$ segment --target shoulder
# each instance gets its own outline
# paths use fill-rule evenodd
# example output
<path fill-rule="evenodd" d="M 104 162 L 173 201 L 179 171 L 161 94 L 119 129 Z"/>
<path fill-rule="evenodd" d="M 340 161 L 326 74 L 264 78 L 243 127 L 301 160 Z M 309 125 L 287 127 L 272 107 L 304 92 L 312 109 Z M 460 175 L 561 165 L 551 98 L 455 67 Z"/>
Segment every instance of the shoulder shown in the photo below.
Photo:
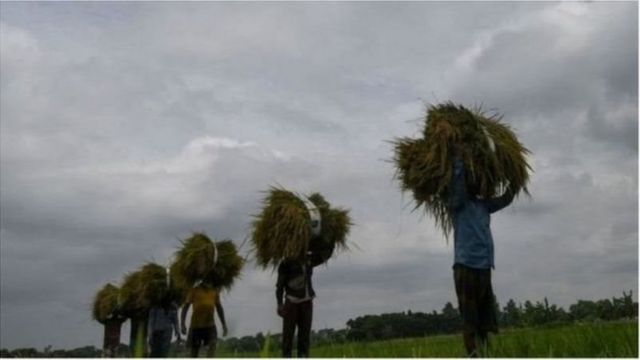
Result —
<path fill-rule="evenodd" d="M 290 259 L 284 259 L 280 264 L 278 268 L 279 272 L 280 271 L 286 272 L 289 271 L 296 266 L 297 262 L 294 261 Z"/>

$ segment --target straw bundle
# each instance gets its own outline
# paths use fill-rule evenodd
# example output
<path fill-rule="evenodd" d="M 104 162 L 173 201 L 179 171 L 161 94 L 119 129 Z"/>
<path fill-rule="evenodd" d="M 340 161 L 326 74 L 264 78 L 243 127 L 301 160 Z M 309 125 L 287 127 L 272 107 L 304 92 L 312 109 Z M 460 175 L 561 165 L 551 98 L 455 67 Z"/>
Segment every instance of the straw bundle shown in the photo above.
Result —
<path fill-rule="evenodd" d="M 218 253 L 218 258 L 215 266 L 209 277 L 211 282 L 214 287 L 230 290 L 235 280 L 239 277 L 245 261 L 238 253 L 236 246 L 231 240 L 224 240 L 215 243 Z"/>
<path fill-rule="evenodd" d="M 172 276 L 184 283 L 192 284 L 197 281 L 203 279 L 214 266 L 216 257 L 216 249 L 213 243 L 205 233 L 194 233 L 192 236 L 182 241 L 182 246 L 175 254 L 174 266 L 172 268 Z"/>
<path fill-rule="evenodd" d="M 130 318 L 142 311 L 138 306 L 137 298 L 141 288 L 140 271 L 135 271 L 125 274 L 120 291 L 119 303 L 122 311 L 125 316 Z"/>
<path fill-rule="evenodd" d="M 175 253 L 175 260 L 171 267 L 171 277 L 175 287 L 180 290 L 183 296 L 197 281 L 201 281 L 209 282 L 212 286 L 229 290 L 240 273 L 244 264 L 244 259 L 239 256 L 235 244 L 230 240 L 226 240 L 215 243 L 204 233 L 196 233 L 182 242 L 182 247 Z"/>
<path fill-rule="evenodd" d="M 140 272 L 140 281 L 142 282 L 139 295 L 137 301 L 138 307 L 145 309 L 149 309 L 154 306 L 162 305 L 166 297 L 169 293 L 169 287 L 166 268 L 155 263 L 150 262 L 141 267 Z"/>
<path fill-rule="evenodd" d="M 158 264 L 150 262 L 144 265 L 137 271 L 126 274 L 121 288 L 120 297 L 120 302 L 123 310 L 129 318 L 149 310 L 153 306 L 160 305 L 169 293 L 169 289 L 167 279 L 166 269 Z"/>
<path fill-rule="evenodd" d="M 454 153 L 455 151 L 464 164 L 468 189 L 472 195 L 488 198 L 493 197 L 507 189 L 517 194 L 522 191 L 528 195 L 527 185 L 531 168 L 527 162 L 526 155 L 530 153 L 518 140 L 509 126 L 501 122 L 501 116 L 488 116 L 479 110 L 469 110 L 465 107 L 448 102 L 443 104 L 429 106 L 422 139 L 402 138 L 394 140 L 395 150 L 394 160 L 397 170 L 397 175 L 403 191 L 412 191 L 417 208 L 423 205 L 426 211 L 434 216 L 436 223 L 447 235 L 452 227 L 452 220 L 448 208 Z"/>
<path fill-rule="evenodd" d="M 311 217 L 302 197 L 284 189 L 272 187 L 263 201 L 263 209 L 255 218 L 252 225 L 253 231 L 251 240 L 257 258 L 258 264 L 265 268 L 271 265 L 275 267 L 285 258 L 301 258 L 306 256 L 310 251 L 321 257 L 323 262 L 327 261 L 331 256 L 335 247 L 346 249 L 346 237 L 349 231 L 351 223 L 347 210 L 340 208 L 333 209 L 327 201 L 319 193 L 315 193 L 306 198 L 319 210 L 321 217 L 320 236 L 312 236 L 310 223 Z"/>
<path fill-rule="evenodd" d="M 108 320 L 117 316 L 118 316 L 118 309 L 119 289 L 110 283 L 108 283 L 100 289 L 96 294 L 94 298 L 92 310 L 92 318 L 102 324 L 103 324 Z"/>

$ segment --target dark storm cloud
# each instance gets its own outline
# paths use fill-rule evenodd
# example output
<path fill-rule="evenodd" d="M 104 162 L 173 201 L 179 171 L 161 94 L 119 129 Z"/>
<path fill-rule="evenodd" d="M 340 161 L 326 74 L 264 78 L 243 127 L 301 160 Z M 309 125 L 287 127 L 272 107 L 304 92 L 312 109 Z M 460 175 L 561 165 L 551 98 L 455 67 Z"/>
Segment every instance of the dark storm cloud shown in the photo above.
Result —
<path fill-rule="evenodd" d="M 611 297 L 631 288 L 637 294 L 637 141 L 637 3 L 513 3 L 282 3 L 140 3 L 118 4 L 70 3 L 2 3 L 1 29 L 0 216 L 1 347 L 43 346 L 68 347 L 100 343 L 101 328 L 90 320 L 89 306 L 94 292 L 107 281 L 116 282 L 147 260 L 167 264 L 180 239 L 202 230 L 218 238 L 231 238 L 249 254 L 248 227 L 267 186 L 277 184 L 302 192 L 321 191 L 333 204 L 351 208 L 353 249 L 316 270 L 314 279 L 318 296 L 314 328 L 343 327 L 347 319 L 360 315 L 404 310 L 431 311 L 455 301 L 451 276 L 452 247 L 420 209 L 412 213 L 411 194 L 401 194 L 391 165 L 393 137 L 418 135 L 425 102 L 453 100 L 500 111 L 532 153 L 531 199 L 525 197 L 492 218 L 496 250 L 495 288 L 499 301 L 547 298 L 564 306 L 580 298 Z M 248 265 L 241 281 L 223 297 L 232 335 L 279 331 L 281 324 L 273 309 L 274 272 Z"/>

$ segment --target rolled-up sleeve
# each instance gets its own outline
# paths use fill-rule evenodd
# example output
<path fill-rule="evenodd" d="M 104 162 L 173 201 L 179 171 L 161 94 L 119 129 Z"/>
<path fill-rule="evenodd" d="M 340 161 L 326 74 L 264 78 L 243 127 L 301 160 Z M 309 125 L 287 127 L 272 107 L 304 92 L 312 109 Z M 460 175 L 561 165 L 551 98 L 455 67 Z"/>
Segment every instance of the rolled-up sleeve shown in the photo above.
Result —
<path fill-rule="evenodd" d="M 502 195 L 498 197 L 491 199 L 487 201 L 487 207 L 489 212 L 492 213 L 499 211 L 507 206 L 513 201 L 515 195 L 512 191 L 507 191 Z"/>

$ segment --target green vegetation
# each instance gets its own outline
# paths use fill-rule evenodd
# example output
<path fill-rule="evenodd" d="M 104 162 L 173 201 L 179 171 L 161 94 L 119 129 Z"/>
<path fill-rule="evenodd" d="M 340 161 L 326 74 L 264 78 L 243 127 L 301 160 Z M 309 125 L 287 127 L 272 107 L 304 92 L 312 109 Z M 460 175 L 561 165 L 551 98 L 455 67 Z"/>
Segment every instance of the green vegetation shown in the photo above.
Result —
<path fill-rule="evenodd" d="M 638 358 L 638 320 L 627 320 L 613 322 L 592 322 L 553 327 L 509 329 L 491 337 L 487 357 L 603 357 Z M 388 358 L 405 357 L 465 357 L 460 334 L 453 334 L 415 338 L 375 341 L 351 342 L 336 344 L 312 345 L 311 356 L 323 358 L 354 357 Z M 93 347 L 86 347 L 73 350 L 53 350 L 49 347 L 42 353 L 33 348 L 9 350 L 3 348 L 0 352 L 0 357 L 100 357 L 100 350 Z M 218 357 L 280 357 L 279 351 L 274 348 L 276 337 L 265 336 L 263 340 L 263 348 L 253 352 L 243 352 L 233 351 L 223 344 L 218 350 Z M 183 345 L 171 354 L 175 357 L 184 357 L 188 356 Z M 126 353 L 126 346 L 122 345 L 122 353 Z"/>
<path fill-rule="evenodd" d="M 491 337 L 491 342 L 486 357 L 615 357 L 638 358 L 638 321 L 625 321 L 623 322 L 611 322 L 576 324 L 554 328 L 532 328 L 508 330 Z M 465 357 L 461 336 L 457 334 L 380 341 L 353 342 L 312 347 L 310 356 L 324 358 L 355 357 L 377 358 L 416 357 Z M 219 357 L 264 357 L 264 352 L 243 353 L 231 352 L 223 347 L 219 352 Z M 279 353 L 271 350 L 268 357 L 279 357 Z"/>
<path fill-rule="evenodd" d="M 492 357 L 638 357 L 638 331 L 637 322 L 630 323 L 609 323 L 567 326 L 555 329 L 523 329 L 508 331 L 494 337 L 486 355 Z M 351 343 L 338 346 L 328 346 L 312 349 L 312 356 L 319 357 L 465 357 L 461 339 L 459 335 L 447 335 L 443 336 L 385 341 L 370 343 Z"/>

